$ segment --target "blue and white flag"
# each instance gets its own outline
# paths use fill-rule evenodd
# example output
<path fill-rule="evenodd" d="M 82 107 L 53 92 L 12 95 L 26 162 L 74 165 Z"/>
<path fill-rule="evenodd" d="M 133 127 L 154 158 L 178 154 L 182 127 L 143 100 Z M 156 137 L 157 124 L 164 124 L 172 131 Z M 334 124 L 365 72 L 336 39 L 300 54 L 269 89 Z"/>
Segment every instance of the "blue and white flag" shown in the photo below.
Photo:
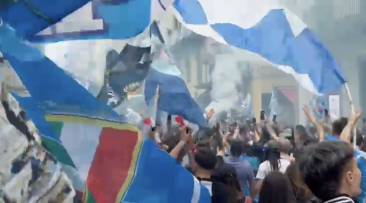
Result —
<path fill-rule="evenodd" d="M 59 0 L 50 1 L 34 0 L 9 0 L 4 3 L 0 3 L 0 18 L 16 30 L 19 36 L 34 42 L 46 42 L 72 40 L 95 39 L 125 39 L 133 37 L 145 31 L 154 20 L 172 4 L 172 0 L 75 0 L 71 1 Z"/>
<path fill-rule="evenodd" d="M 32 97 L 17 98 L 27 115 L 35 124 L 42 136 L 42 143 L 63 165 L 68 172 L 69 177 L 78 177 L 77 170 L 83 179 L 78 180 L 79 191 L 83 191 L 83 183 L 85 179 L 85 202 L 160 202 L 165 203 L 176 202 L 209 203 L 211 198 L 208 190 L 190 173 L 165 152 L 160 149 L 152 140 L 143 140 L 136 127 L 121 122 L 118 115 L 110 107 L 94 98 L 91 94 L 35 48 L 24 42 L 8 24 L 4 24 L 0 29 L 0 50 L 11 65 Z M 165 82 L 162 87 L 166 88 Z"/>
<path fill-rule="evenodd" d="M 250 51 L 258 54 L 286 73 L 292 74 L 299 83 L 307 89 L 315 93 L 328 93 L 339 89 L 346 82 L 344 76 L 335 60 L 321 42 L 299 18 L 283 7 L 278 4 L 277 0 L 267 1 L 239 0 L 176 0 L 174 4 L 175 13 L 179 21 L 189 29 L 204 36 L 210 37 L 222 43 Z"/>
<path fill-rule="evenodd" d="M 89 115 L 93 117 L 103 116 L 103 118 L 107 118 L 113 120 L 121 120 L 120 116 L 105 104 L 98 100 L 54 63 L 38 50 L 20 39 L 15 30 L 6 23 L 0 27 L 0 50 L 6 59 L 10 64 L 32 97 L 23 98 L 17 97 L 18 101 L 35 123 L 42 134 L 46 136 L 50 135 L 49 129 L 45 123 L 44 116 L 45 112 L 72 112 L 79 115 Z"/>
<path fill-rule="evenodd" d="M 189 91 L 184 81 L 181 77 L 180 71 L 175 66 L 161 60 L 158 60 L 153 63 L 145 82 L 145 100 L 148 106 L 152 102 L 154 97 L 156 93 L 157 88 L 159 88 L 158 109 L 164 111 L 168 112 L 169 114 L 182 116 L 185 119 L 202 127 L 207 126 L 207 124 L 204 118 L 203 113 L 198 104 L 194 100 L 191 96 Z"/>
<path fill-rule="evenodd" d="M 74 0 L 70 1 L 60 0 L 47 1 L 39 0 L 8 0 L 0 9 L 0 16 L 1 20 L 7 23 L 16 30 L 18 35 L 23 38 L 29 38 L 46 28 L 56 23 L 66 16 L 72 13 L 86 4 L 91 0 Z"/>
<path fill-rule="evenodd" d="M 103 39 L 126 39 L 137 36 L 145 31 L 153 21 L 155 19 L 173 2 L 169 0 L 107 0 L 93 0 L 71 14 L 65 17 L 62 21 L 34 36 L 29 40 L 36 42 L 53 42 L 69 40 Z"/>

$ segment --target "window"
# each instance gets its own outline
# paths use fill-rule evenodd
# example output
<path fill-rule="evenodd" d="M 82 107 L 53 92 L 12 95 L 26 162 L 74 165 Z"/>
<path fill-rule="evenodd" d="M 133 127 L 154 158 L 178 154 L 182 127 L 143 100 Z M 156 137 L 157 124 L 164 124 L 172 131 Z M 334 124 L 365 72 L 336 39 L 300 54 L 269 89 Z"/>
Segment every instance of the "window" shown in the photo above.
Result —
<path fill-rule="evenodd" d="M 361 12 L 361 0 L 346 0 L 348 1 L 340 0 L 334 0 L 333 9 L 334 16 L 336 19 L 340 19 L 351 16 L 359 15 Z"/>

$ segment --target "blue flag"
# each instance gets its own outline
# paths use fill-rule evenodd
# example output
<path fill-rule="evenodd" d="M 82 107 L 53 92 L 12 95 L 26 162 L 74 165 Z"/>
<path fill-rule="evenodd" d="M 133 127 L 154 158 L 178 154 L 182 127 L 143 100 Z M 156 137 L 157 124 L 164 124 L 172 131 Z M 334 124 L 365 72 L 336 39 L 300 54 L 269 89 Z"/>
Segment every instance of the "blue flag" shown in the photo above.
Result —
<path fill-rule="evenodd" d="M 114 120 L 120 120 L 119 116 L 103 102 L 97 100 L 86 90 L 54 63 L 46 57 L 38 50 L 19 40 L 15 30 L 6 24 L 0 27 L 0 50 L 4 56 L 9 62 L 27 89 L 31 96 L 30 98 L 18 98 L 20 103 L 24 105 L 23 108 L 31 114 L 36 125 L 41 126 L 45 126 L 44 115 L 45 111 L 52 112 L 73 112 L 77 114 L 85 114 L 96 117 L 100 116 Z M 39 128 L 45 135 L 49 135 L 49 131 L 43 128 Z"/>
<path fill-rule="evenodd" d="M 286 73 L 292 74 L 295 78 L 302 86 L 315 93 L 328 93 L 340 89 L 346 81 L 340 68 L 330 53 L 320 41 L 302 21 L 288 10 L 273 1 L 234 0 L 230 1 L 214 0 L 176 0 L 174 5 L 178 19 L 189 29 L 197 33 L 214 39 L 222 43 L 250 51 L 258 54 Z"/>
<path fill-rule="evenodd" d="M 17 98 L 21 105 L 46 139 L 42 139 L 43 143 L 52 154 L 73 174 L 76 168 L 81 172 L 87 175 L 86 182 L 87 188 L 85 196 L 87 201 L 96 202 L 111 202 L 103 200 L 111 200 L 121 202 L 186 202 L 203 203 L 210 202 L 210 196 L 208 190 L 202 185 L 186 170 L 153 142 L 149 140 L 144 140 L 136 128 L 132 126 L 118 122 L 118 117 L 110 107 L 95 98 L 51 61 L 36 49 L 21 41 L 12 28 L 4 24 L 0 29 L 0 50 L 11 65 L 31 95 L 29 98 Z M 108 164 L 115 166 L 110 168 Z M 162 178 L 161 173 L 166 174 Z"/>
<path fill-rule="evenodd" d="M 56 24 L 51 28 L 31 38 L 30 41 L 37 42 L 52 42 L 70 40 L 104 39 L 125 39 L 133 37 L 145 31 L 153 21 L 159 13 L 163 12 L 166 5 L 162 3 L 162 0 L 157 1 L 153 0 L 116 0 L 110 1 L 98 0 L 94 0 L 68 16 L 67 19 Z"/>
<path fill-rule="evenodd" d="M 158 103 L 158 109 L 168 112 L 169 114 L 182 116 L 185 119 L 202 127 L 205 127 L 207 124 L 204 118 L 203 113 L 198 104 L 194 100 L 191 96 L 189 91 L 183 79 L 175 72 L 170 70 L 174 70 L 174 66 L 169 65 L 161 61 L 157 61 L 152 64 L 152 68 L 149 73 L 146 79 L 145 84 L 145 100 L 148 105 L 150 104 L 156 94 L 158 88 L 159 88 Z M 164 66 L 169 66 L 173 68 L 164 70 Z"/>

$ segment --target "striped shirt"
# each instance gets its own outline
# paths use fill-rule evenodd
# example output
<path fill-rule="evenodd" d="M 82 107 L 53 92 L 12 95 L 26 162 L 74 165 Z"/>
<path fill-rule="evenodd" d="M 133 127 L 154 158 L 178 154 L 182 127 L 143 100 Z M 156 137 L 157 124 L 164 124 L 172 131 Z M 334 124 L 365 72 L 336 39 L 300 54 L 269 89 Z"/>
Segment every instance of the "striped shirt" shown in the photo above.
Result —
<path fill-rule="evenodd" d="M 344 196 L 339 196 L 341 197 L 337 197 L 330 200 L 323 202 L 326 203 L 355 203 L 350 197 Z"/>

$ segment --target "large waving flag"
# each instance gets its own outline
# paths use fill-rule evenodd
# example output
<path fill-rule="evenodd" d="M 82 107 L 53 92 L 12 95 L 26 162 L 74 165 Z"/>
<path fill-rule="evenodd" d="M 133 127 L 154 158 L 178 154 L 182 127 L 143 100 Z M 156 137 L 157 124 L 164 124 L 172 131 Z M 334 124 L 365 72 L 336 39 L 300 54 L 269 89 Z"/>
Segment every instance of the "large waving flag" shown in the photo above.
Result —
<path fill-rule="evenodd" d="M 68 174 L 73 180 L 73 184 L 82 184 L 75 187 L 79 190 L 85 180 L 86 189 L 85 202 L 107 203 L 112 202 L 210 202 L 210 197 L 208 192 L 193 176 L 166 153 L 160 150 L 158 146 L 148 140 L 144 141 L 138 130 L 133 126 L 121 123 L 111 108 L 100 102 L 74 81 L 51 61 L 39 53 L 37 49 L 31 47 L 25 43 L 20 41 L 13 30 L 7 25 L 3 25 L 0 29 L 0 49 L 28 90 L 31 96 L 30 98 L 17 98 L 24 109 L 42 133 L 44 145 L 50 150 L 63 165 Z"/>
<path fill-rule="evenodd" d="M 153 99 L 157 92 L 157 88 L 159 88 L 158 95 L 158 109 L 164 111 L 168 112 L 169 114 L 182 116 L 185 119 L 202 127 L 207 126 L 203 113 L 198 104 L 194 100 L 191 96 L 189 91 L 183 79 L 181 78 L 179 70 L 175 66 L 161 60 L 158 60 L 153 63 L 149 73 L 145 81 L 145 100 L 148 105 L 153 101 Z"/>
<path fill-rule="evenodd" d="M 157 202 L 161 203 L 180 202 L 184 203 L 187 202 L 210 202 L 210 197 L 208 191 L 186 170 L 181 166 L 165 152 L 161 151 L 156 144 L 149 140 L 144 140 L 138 129 L 130 125 L 84 117 L 65 115 L 48 115 L 46 119 L 58 128 L 55 128 L 67 150 L 73 158 L 75 164 L 86 181 L 87 190 L 85 196 L 85 202 L 96 202 L 100 203 L 119 202 L 129 202 L 150 203 Z"/>
<path fill-rule="evenodd" d="M 114 120 L 120 120 L 119 116 L 104 103 L 95 99 L 90 93 L 69 76 L 60 68 L 45 56 L 38 50 L 19 40 L 14 30 L 6 24 L 0 27 L 0 50 L 4 56 L 9 62 L 27 89 L 31 96 L 31 98 L 26 98 L 22 100 L 29 105 L 35 105 L 35 107 L 41 111 L 51 111 L 60 112 L 64 111 L 69 112 L 74 112 L 81 114 L 93 115 Z"/>
<path fill-rule="evenodd" d="M 218 0 L 176 0 L 174 4 L 175 12 L 178 19 L 189 29 L 197 33 L 214 39 L 220 42 L 256 53 L 260 55 L 271 63 L 287 73 L 292 74 L 301 85 L 315 93 L 328 93 L 337 90 L 345 83 L 345 79 L 338 65 L 327 49 L 322 45 L 320 41 L 299 18 L 286 9 L 280 6 L 276 0 L 263 1 L 243 0 L 230 0 L 226 1 Z"/>
<path fill-rule="evenodd" d="M 75 174 L 73 169 L 74 165 L 73 161 L 62 144 L 58 136 L 54 132 L 49 124 L 45 119 L 46 114 L 52 112 L 58 113 L 67 112 L 72 112 L 79 115 L 89 115 L 96 118 L 107 118 L 111 120 L 121 120 L 119 115 L 118 115 L 104 103 L 97 100 L 85 89 L 58 67 L 38 50 L 21 41 L 17 35 L 15 30 L 5 23 L 0 29 L 0 50 L 6 59 L 10 64 L 19 77 L 31 96 L 24 98 L 14 95 L 23 109 L 35 124 L 41 135 L 43 144 L 51 153 L 55 155 L 58 160 L 68 166 L 69 174 Z M 75 188 L 82 191 L 82 186 L 76 175 L 73 179 Z"/>

